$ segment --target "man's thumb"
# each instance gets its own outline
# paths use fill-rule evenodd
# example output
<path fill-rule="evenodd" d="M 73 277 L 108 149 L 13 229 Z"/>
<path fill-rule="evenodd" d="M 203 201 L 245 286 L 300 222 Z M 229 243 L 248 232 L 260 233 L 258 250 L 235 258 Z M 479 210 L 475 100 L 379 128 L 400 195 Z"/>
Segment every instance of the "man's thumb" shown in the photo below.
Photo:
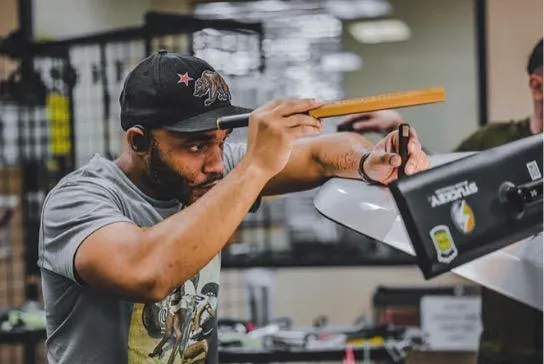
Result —
<path fill-rule="evenodd" d="M 383 165 L 387 165 L 395 168 L 400 166 L 402 161 L 400 155 L 399 155 L 395 153 L 388 153 L 384 152 L 383 154 L 379 156 L 380 160 L 379 159 L 379 163 Z"/>

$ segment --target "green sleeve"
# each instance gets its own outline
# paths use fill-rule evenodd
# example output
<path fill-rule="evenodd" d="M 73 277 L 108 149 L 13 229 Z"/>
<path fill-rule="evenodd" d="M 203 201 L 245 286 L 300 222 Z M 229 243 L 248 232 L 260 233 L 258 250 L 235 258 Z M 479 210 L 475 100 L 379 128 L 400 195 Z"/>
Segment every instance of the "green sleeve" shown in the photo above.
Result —
<path fill-rule="evenodd" d="M 476 151 L 482 150 L 482 143 L 487 133 L 486 127 L 477 131 L 472 134 L 461 142 L 454 150 L 455 152 Z"/>
<path fill-rule="evenodd" d="M 530 134 L 528 131 L 528 121 L 512 122 L 500 122 L 490 123 L 475 132 L 460 143 L 454 150 L 455 152 L 472 151 L 480 151 L 502 145 L 517 140 Z"/>

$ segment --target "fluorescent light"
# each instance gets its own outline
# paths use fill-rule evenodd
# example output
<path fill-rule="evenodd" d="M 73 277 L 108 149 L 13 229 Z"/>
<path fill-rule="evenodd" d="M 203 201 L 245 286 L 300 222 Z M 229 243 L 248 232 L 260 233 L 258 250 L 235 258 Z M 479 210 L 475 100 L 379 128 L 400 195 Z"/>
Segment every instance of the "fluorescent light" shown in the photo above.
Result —
<path fill-rule="evenodd" d="M 411 31 L 407 24 L 399 20 L 379 20 L 375 21 L 368 21 L 352 23 L 349 27 L 349 32 L 360 43 L 374 44 L 388 42 L 394 42 L 405 41 L 409 39 L 411 35 Z"/>

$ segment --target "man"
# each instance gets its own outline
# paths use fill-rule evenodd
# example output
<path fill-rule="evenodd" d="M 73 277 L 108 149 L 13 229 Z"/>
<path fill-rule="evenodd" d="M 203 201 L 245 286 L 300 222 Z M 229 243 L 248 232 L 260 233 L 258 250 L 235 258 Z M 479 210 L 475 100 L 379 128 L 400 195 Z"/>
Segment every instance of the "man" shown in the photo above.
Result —
<path fill-rule="evenodd" d="M 532 97 L 533 105 L 533 111 L 531 116 L 519 121 L 514 121 L 498 123 L 490 123 L 485 126 L 470 136 L 459 145 L 456 149 L 458 151 L 478 151 L 487 149 L 517 140 L 522 138 L 541 133 L 543 129 L 542 82 L 543 75 L 542 62 L 542 50 L 543 44 L 542 39 L 535 45 L 532 51 L 527 62 L 526 71 L 529 77 L 528 82 Z"/>
<path fill-rule="evenodd" d="M 482 314 L 483 332 L 481 338 L 478 363 L 483 364 L 535 364 L 543 362 L 542 343 L 543 319 L 542 312 L 491 290 L 482 287 Z M 531 116 L 519 121 L 515 121 L 496 123 L 489 123 L 464 140 L 454 151 L 479 151 L 491 148 L 523 138 L 541 133 L 543 129 L 543 42 L 541 38 L 533 49 L 528 60 L 526 70 L 529 78 L 528 82 L 532 97 L 533 105 L 533 111 Z M 358 132 L 377 131 L 383 132 L 395 128 L 403 122 L 401 116 L 395 112 L 390 112 L 379 119 L 370 119 L 364 114 L 354 115 L 344 121 L 342 128 L 350 127 Z"/>
<path fill-rule="evenodd" d="M 542 341 L 543 320 L 542 311 L 534 309 L 524 304 L 482 286 L 482 315 L 483 331 L 480 344 L 479 363 L 484 364 L 537 364 L 543 362 Z M 477 151 L 487 149 L 543 132 L 543 59 L 543 43 L 542 38 L 533 49 L 528 61 L 526 69 L 529 79 L 529 86 L 533 101 L 533 112 L 531 116 L 519 121 L 512 121 L 505 123 L 491 123 L 480 129 L 461 143 L 455 150 L 460 151 Z"/>
<path fill-rule="evenodd" d="M 229 88 L 219 74 L 203 60 L 161 51 L 142 61 L 128 76 L 120 97 L 122 126 L 126 133 L 126 145 L 120 157 L 112 162 L 97 155 L 86 165 L 63 178 L 45 198 L 40 232 L 39 255 L 47 323 L 47 355 L 49 363 L 161 363 L 169 359 L 217 363 L 217 330 L 209 330 L 211 317 L 216 328 L 217 292 L 212 288 L 219 285 L 220 252 L 247 213 L 258 205 L 260 196 L 280 194 L 314 188 L 333 176 L 352 178 L 387 184 L 397 178 L 400 156 L 396 154 L 397 134 L 392 133 L 374 145 L 356 133 L 341 133 L 315 138 L 302 138 L 320 133 L 321 121 L 308 116 L 308 111 L 323 104 L 314 100 L 277 100 L 268 103 L 250 113 L 247 145 L 225 143 L 228 131 L 216 129 L 216 117 L 246 111 L 231 105 Z M 186 302 L 196 302 L 192 315 L 198 314 L 198 320 L 168 320 L 170 325 L 182 321 L 181 327 L 166 329 L 164 304 L 152 305 L 182 291 Z M 429 168 L 429 161 L 414 132 L 408 146 L 409 156 L 405 171 L 410 174 Z M 186 342 L 185 347 L 167 346 L 187 357 L 183 359 L 167 351 L 163 333 L 175 342 Z M 194 329 L 187 336 L 188 324 Z M 179 307 L 189 309 L 190 303 Z"/>

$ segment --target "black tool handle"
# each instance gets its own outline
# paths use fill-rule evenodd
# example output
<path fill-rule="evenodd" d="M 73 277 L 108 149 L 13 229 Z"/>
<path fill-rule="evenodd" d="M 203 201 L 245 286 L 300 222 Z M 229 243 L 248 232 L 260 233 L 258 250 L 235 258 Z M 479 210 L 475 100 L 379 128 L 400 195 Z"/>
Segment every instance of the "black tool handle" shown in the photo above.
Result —
<path fill-rule="evenodd" d="M 401 165 L 398 171 L 398 178 L 402 178 L 406 176 L 405 169 L 406 163 L 408 159 L 408 144 L 410 137 L 410 125 L 405 123 L 399 125 L 398 131 L 399 135 L 398 153 L 401 157 Z"/>
<path fill-rule="evenodd" d="M 241 114 L 228 116 L 219 117 L 217 120 L 217 129 L 221 130 L 230 129 L 234 128 L 247 127 L 249 123 L 250 114 L 249 113 L 245 114 Z"/>

